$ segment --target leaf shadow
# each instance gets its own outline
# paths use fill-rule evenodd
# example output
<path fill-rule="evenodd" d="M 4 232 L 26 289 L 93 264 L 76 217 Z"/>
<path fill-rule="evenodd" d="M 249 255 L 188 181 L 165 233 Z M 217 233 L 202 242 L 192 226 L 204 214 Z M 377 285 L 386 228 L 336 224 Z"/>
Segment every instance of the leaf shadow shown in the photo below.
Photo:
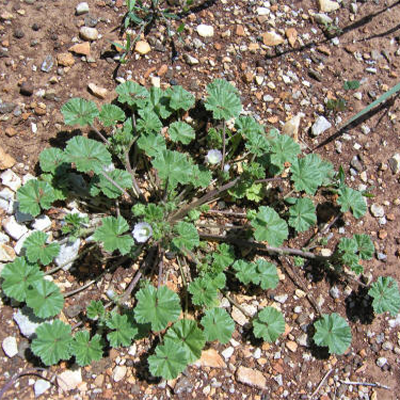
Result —
<path fill-rule="evenodd" d="M 372 305 L 373 298 L 368 295 L 369 288 L 360 286 L 357 290 L 353 290 L 347 298 L 345 299 L 346 313 L 347 318 L 352 322 L 358 322 L 367 325 L 371 324 L 374 318 L 374 313 Z"/>

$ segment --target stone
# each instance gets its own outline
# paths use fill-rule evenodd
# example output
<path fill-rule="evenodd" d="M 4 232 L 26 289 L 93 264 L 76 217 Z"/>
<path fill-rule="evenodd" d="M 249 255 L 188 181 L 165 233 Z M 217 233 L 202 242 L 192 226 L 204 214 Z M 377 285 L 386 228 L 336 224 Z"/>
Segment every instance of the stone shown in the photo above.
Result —
<path fill-rule="evenodd" d="M 298 114 L 286 122 L 282 129 L 282 133 L 287 135 L 293 137 L 294 141 L 298 142 L 299 140 L 298 134 L 300 125 L 301 119 L 304 115 L 303 113 L 298 113 Z"/>
<path fill-rule="evenodd" d="M 10 262 L 14 260 L 16 256 L 14 249 L 8 245 L 4 243 L 0 243 L 0 262 Z"/>
<path fill-rule="evenodd" d="M 90 56 L 91 50 L 90 43 L 88 42 L 84 42 L 82 43 L 78 43 L 70 47 L 68 50 L 69 51 L 79 55 L 83 55 L 87 57 Z"/>
<path fill-rule="evenodd" d="M 125 376 L 127 372 L 127 367 L 124 365 L 119 365 L 114 368 L 112 377 L 113 377 L 114 382 L 118 382 L 122 380 Z"/>
<path fill-rule="evenodd" d="M 20 94 L 28 97 L 32 95 L 34 91 L 34 88 L 32 82 L 28 81 L 25 81 L 21 84 L 20 89 Z"/>
<path fill-rule="evenodd" d="M 38 397 L 45 393 L 51 386 L 51 384 L 49 381 L 42 379 L 40 379 L 36 381 L 34 385 L 34 391 L 35 397 Z"/>
<path fill-rule="evenodd" d="M 320 11 L 323 12 L 327 12 L 327 13 L 335 11 L 339 9 L 340 7 L 340 6 L 337 2 L 330 0 L 318 0 L 319 6 Z"/>
<path fill-rule="evenodd" d="M 89 7 L 88 3 L 84 2 L 80 2 L 76 7 L 76 15 L 81 15 L 85 14 L 89 12 Z"/>
<path fill-rule="evenodd" d="M 237 369 L 236 376 L 237 380 L 242 383 L 263 390 L 267 388 L 266 382 L 267 383 L 266 379 L 263 374 L 259 371 L 255 369 L 249 368 L 242 366 L 241 366 Z"/>
<path fill-rule="evenodd" d="M 67 370 L 61 373 L 57 376 L 57 382 L 60 388 L 65 391 L 67 392 L 76 389 L 82 382 L 82 377 L 81 370 L 80 368 L 76 370 Z"/>
<path fill-rule="evenodd" d="M 40 231 L 44 231 L 48 230 L 51 226 L 52 223 L 51 222 L 50 218 L 46 215 L 41 215 L 35 219 L 31 226 L 34 229 Z"/>
<path fill-rule="evenodd" d="M 17 223 L 17 222 L 14 216 L 10 216 L 3 221 L 2 225 L 5 232 L 11 237 L 16 240 L 19 240 L 22 236 L 28 232 L 28 228 L 24 225 Z"/>
<path fill-rule="evenodd" d="M 87 15 L 86 15 L 84 20 L 85 26 L 94 28 L 95 27 L 96 27 L 98 23 L 98 19 L 94 16 L 90 14 L 89 14 Z"/>
<path fill-rule="evenodd" d="M 379 357 L 376 362 L 377 366 L 381 368 L 385 365 L 387 364 L 387 358 L 383 357 Z"/>
<path fill-rule="evenodd" d="M 258 7 L 256 11 L 257 13 L 257 15 L 261 16 L 265 16 L 270 14 L 270 9 L 265 7 Z"/>
<path fill-rule="evenodd" d="M 99 35 L 97 30 L 98 29 L 94 28 L 84 26 L 82 27 L 81 27 L 79 32 L 80 36 L 83 40 L 89 41 L 93 41 L 97 40 Z"/>
<path fill-rule="evenodd" d="M 70 67 L 74 65 L 75 64 L 75 60 L 71 53 L 61 53 L 57 55 L 57 62 L 59 66 L 68 67 Z"/>
<path fill-rule="evenodd" d="M 5 170 L 11 168 L 15 165 L 16 161 L 12 156 L 5 152 L 5 151 L 0 145 L 0 170 Z"/>
<path fill-rule="evenodd" d="M 9 336 L 5 338 L 2 343 L 2 348 L 5 354 L 10 358 L 11 358 L 18 354 L 18 346 L 16 338 L 12 336 Z"/>
<path fill-rule="evenodd" d="M 375 203 L 371 205 L 370 210 L 371 214 L 376 218 L 380 218 L 384 217 L 385 213 L 384 208 L 380 205 L 376 203 Z"/>
<path fill-rule="evenodd" d="M 274 296 L 274 300 L 281 304 L 284 304 L 288 298 L 288 294 L 281 294 L 283 295 L 278 295 Z"/>
<path fill-rule="evenodd" d="M 211 348 L 211 349 L 206 350 L 202 351 L 202 354 L 200 359 L 195 362 L 195 365 L 198 367 L 224 368 L 226 368 L 226 365 L 222 358 L 217 351 Z"/>
<path fill-rule="evenodd" d="M 236 322 L 240 325 L 243 326 L 250 321 L 248 319 L 237 307 L 233 306 L 231 315 L 235 322 Z"/>
<path fill-rule="evenodd" d="M 326 24 L 332 24 L 334 20 L 327 15 L 322 13 L 316 13 L 318 14 L 314 14 L 314 18 L 317 23 L 325 25 Z"/>
<path fill-rule="evenodd" d="M 38 326 L 39 326 L 44 322 L 38 318 L 34 315 L 32 310 L 25 306 L 21 309 L 18 309 L 16 313 L 12 316 L 17 325 L 22 335 L 28 338 L 28 339 L 32 337 L 35 333 Z M 48 319 L 46 322 L 50 322 Z"/>
<path fill-rule="evenodd" d="M 12 170 L 8 169 L 0 175 L 1 180 L 3 185 L 9 188 L 15 192 L 21 187 L 22 182 L 18 175 L 15 174 Z"/>
<path fill-rule="evenodd" d="M 6 103 L 0 103 L 0 114 L 6 114 L 10 113 L 15 109 L 16 105 L 14 103 L 10 103 L 4 102 Z"/>
<path fill-rule="evenodd" d="M 108 94 L 108 90 L 97 85 L 93 83 L 89 83 L 88 85 L 88 89 L 90 93 L 91 93 L 95 96 L 101 99 L 105 99 L 106 98 Z"/>
<path fill-rule="evenodd" d="M 332 127 L 331 123 L 324 117 L 322 116 L 318 116 L 311 129 L 311 135 L 315 137 L 320 135 L 324 132 Z"/>
<path fill-rule="evenodd" d="M 286 346 L 291 352 L 295 352 L 297 351 L 298 345 L 296 342 L 290 340 L 286 342 Z"/>
<path fill-rule="evenodd" d="M 193 66 L 199 64 L 199 60 L 198 59 L 194 57 L 189 54 L 185 53 L 183 56 L 183 57 L 185 61 L 188 65 Z"/>
<path fill-rule="evenodd" d="M 394 174 L 396 174 L 400 172 L 400 154 L 398 153 L 397 153 L 393 155 L 388 161 L 389 166 L 393 173 Z"/>
<path fill-rule="evenodd" d="M 54 260 L 57 266 L 59 267 L 64 266 L 62 267 L 64 271 L 68 270 L 72 265 L 74 260 L 78 254 L 80 245 L 80 239 L 77 239 L 77 240 L 73 242 L 69 242 L 61 244 L 60 249 L 60 251 L 58 255 Z"/>
<path fill-rule="evenodd" d="M 204 37 L 213 37 L 214 35 L 214 30 L 213 26 L 202 24 L 201 24 L 197 26 L 196 30 L 199 36 Z"/>
<path fill-rule="evenodd" d="M 263 41 L 264 45 L 269 46 L 276 46 L 284 43 L 284 38 L 280 35 L 278 34 L 274 31 L 268 31 L 270 32 L 265 32 L 262 36 Z"/>
<path fill-rule="evenodd" d="M 54 61 L 52 56 L 51 55 L 47 55 L 44 60 L 41 66 L 41 71 L 46 72 L 46 73 L 50 72 L 54 64 Z"/>
<path fill-rule="evenodd" d="M 229 358 L 233 355 L 234 351 L 234 348 L 231 346 L 222 351 L 222 353 L 221 353 L 225 360 L 225 361 L 229 360 Z"/>
<path fill-rule="evenodd" d="M 144 55 L 150 52 L 151 50 L 151 48 L 148 42 L 146 41 L 138 41 L 135 46 L 135 51 L 140 54 L 143 55 Z"/>
<path fill-rule="evenodd" d="M 296 29 L 294 28 L 288 28 L 287 30 L 286 28 L 285 34 L 287 38 L 290 45 L 294 48 L 297 40 L 298 34 Z"/>

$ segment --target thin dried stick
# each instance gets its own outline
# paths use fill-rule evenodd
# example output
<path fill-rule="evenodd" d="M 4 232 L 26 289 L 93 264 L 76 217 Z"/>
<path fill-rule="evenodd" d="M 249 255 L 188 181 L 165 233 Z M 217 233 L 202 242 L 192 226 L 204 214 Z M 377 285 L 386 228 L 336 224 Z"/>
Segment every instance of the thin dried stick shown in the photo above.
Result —
<path fill-rule="evenodd" d="M 330 369 L 324 376 L 320 382 L 318 386 L 313 393 L 309 396 L 309 400 L 311 400 L 316 396 L 323 385 L 327 379 L 333 371 L 333 369 Z"/>
<path fill-rule="evenodd" d="M 340 384 L 351 385 L 364 386 L 375 387 L 384 389 L 389 390 L 391 390 L 391 388 L 385 385 L 381 384 L 377 382 L 375 383 L 367 382 L 363 382 L 349 381 L 339 380 Z"/>

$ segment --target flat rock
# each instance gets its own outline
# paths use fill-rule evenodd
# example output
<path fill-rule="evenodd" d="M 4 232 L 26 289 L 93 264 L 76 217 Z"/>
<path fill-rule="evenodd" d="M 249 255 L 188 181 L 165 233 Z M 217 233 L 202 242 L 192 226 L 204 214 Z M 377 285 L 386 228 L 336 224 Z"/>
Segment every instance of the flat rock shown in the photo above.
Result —
<path fill-rule="evenodd" d="M 41 325 L 43 321 L 33 315 L 33 311 L 27 307 L 23 307 L 22 309 L 18 309 L 16 313 L 12 316 L 17 325 L 22 335 L 29 339 L 35 334 L 37 327 Z M 45 322 L 50 322 L 49 320 Z"/>
<path fill-rule="evenodd" d="M 197 26 L 196 30 L 199 36 L 204 37 L 213 37 L 214 35 L 214 30 L 213 26 L 209 25 L 201 24 Z"/>
<path fill-rule="evenodd" d="M 57 382 L 61 389 L 62 389 L 67 392 L 75 389 L 82 383 L 82 377 L 81 370 L 79 367 L 79 369 L 72 371 L 74 370 L 67 370 L 61 373 L 57 376 Z"/>
<path fill-rule="evenodd" d="M 311 129 L 311 135 L 315 137 L 320 135 L 327 130 L 331 128 L 332 125 L 331 124 L 324 116 L 318 116 Z"/>
<path fill-rule="evenodd" d="M 288 28 L 287 30 L 286 28 L 285 34 L 291 47 L 295 47 L 296 41 L 297 41 L 298 33 L 296 29 L 294 28 Z"/>
<path fill-rule="evenodd" d="M 194 57 L 189 54 L 185 53 L 183 56 L 183 57 L 185 61 L 188 65 L 193 66 L 199 64 L 199 60 L 198 59 Z"/>
<path fill-rule="evenodd" d="M 320 11 L 323 12 L 327 12 L 327 13 L 335 11 L 339 9 L 340 7 L 340 6 L 337 2 L 329 0 L 318 0 L 319 6 Z"/>
<path fill-rule="evenodd" d="M 28 228 L 24 225 L 17 223 L 14 216 L 10 216 L 3 221 L 2 225 L 3 227 L 5 232 L 11 237 L 16 240 L 19 240 L 22 236 L 28 232 Z"/>
<path fill-rule="evenodd" d="M 23 251 L 23 246 L 26 239 L 35 231 L 31 230 L 24 234 L 17 242 L 14 247 L 14 250 L 17 255 L 22 255 Z"/>
<path fill-rule="evenodd" d="M 140 54 L 143 55 L 144 55 L 150 52 L 151 50 L 151 48 L 148 42 L 146 41 L 138 41 L 135 46 L 135 51 Z"/>
<path fill-rule="evenodd" d="M 274 31 L 271 31 L 263 33 L 262 37 L 264 45 L 269 46 L 276 46 L 284 43 L 284 38 L 280 35 L 278 34 Z"/>
<path fill-rule="evenodd" d="M 10 113 L 15 109 L 16 105 L 17 104 L 11 103 L 3 102 L 5 103 L 0 103 L 0 114 L 6 114 Z"/>
<path fill-rule="evenodd" d="M 396 174 L 400 172 L 400 154 L 398 153 L 397 153 L 393 155 L 388 161 L 389 166 L 394 174 Z"/>
<path fill-rule="evenodd" d="M 74 65 L 75 64 L 75 60 L 71 53 L 61 53 L 57 55 L 57 62 L 59 66 L 68 67 L 70 67 Z"/>
<path fill-rule="evenodd" d="M 98 39 L 98 32 L 96 28 L 93 28 L 84 26 L 82 27 L 81 27 L 79 32 L 80 36 L 83 40 L 89 41 L 93 41 Z"/>
<path fill-rule="evenodd" d="M 40 379 L 36 381 L 34 385 L 34 391 L 35 397 L 38 397 L 45 393 L 51 386 L 51 384 L 49 381 L 42 379 Z"/>
<path fill-rule="evenodd" d="M 68 50 L 69 51 L 74 53 L 80 55 L 90 56 L 91 51 L 91 47 L 89 42 L 84 42 L 82 43 L 78 43 L 70 47 Z"/>
<path fill-rule="evenodd" d="M 318 14 L 314 14 L 314 16 L 313 16 L 316 22 L 320 24 L 332 24 L 334 20 L 327 15 L 323 13 L 316 13 Z"/>
<path fill-rule="evenodd" d="M 57 266 L 59 267 L 63 266 L 63 270 L 68 270 L 72 265 L 74 260 L 78 254 L 80 245 L 80 239 L 78 239 L 72 243 L 68 242 L 68 243 L 61 244 L 60 249 L 59 255 L 54 260 Z"/>
<path fill-rule="evenodd" d="M 304 115 L 303 113 L 298 113 L 298 114 L 286 122 L 282 129 L 282 133 L 292 137 L 297 143 L 299 140 L 298 134 L 300 125 L 301 119 Z"/>
<path fill-rule="evenodd" d="M 88 3 L 84 2 L 80 2 L 76 7 L 76 15 L 81 15 L 85 14 L 89 12 L 89 7 Z"/>
<path fill-rule="evenodd" d="M 54 64 L 54 61 L 52 55 L 47 55 L 44 60 L 41 66 L 41 71 L 48 73 L 52 68 Z"/>
<path fill-rule="evenodd" d="M 89 83 L 88 85 L 88 89 L 90 93 L 91 93 L 95 96 L 101 99 L 105 99 L 106 98 L 108 94 L 108 90 L 97 85 L 93 83 Z"/>
<path fill-rule="evenodd" d="M 266 389 L 266 383 L 267 383 L 266 379 L 263 374 L 259 371 L 255 369 L 249 368 L 242 366 L 240 366 L 237 371 L 236 376 L 237 380 L 242 383 L 247 385 L 261 389 Z"/>
<path fill-rule="evenodd" d="M 9 336 L 5 338 L 2 343 L 2 348 L 5 354 L 10 358 L 11 358 L 18 354 L 18 346 L 16 338 L 12 336 Z"/>
<path fill-rule="evenodd" d="M 0 170 L 5 170 L 11 168 L 15 165 L 16 161 L 12 156 L 5 152 L 5 151 L 0 145 Z"/>
<path fill-rule="evenodd" d="M 15 193 L 11 190 L 9 188 L 5 188 L 0 191 L 0 208 L 4 210 L 7 214 L 11 215 L 14 211 L 15 201 Z"/>
<path fill-rule="evenodd" d="M 13 171 L 9 169 L 4 172 L 0 175 L 3 185 L 8 187 L 14 191 L 15 193 L 21 186 L 22 182 L 18 175 L 16 175 Z"/>
<path fill-rule="evenodd" d="M 384 217 L 385 213 L 384 208 L 380 205 L 376 203 L 375 203 L 371 205 L 370 210 L 372 215 L 376 218 L 380 218 Z"/>
<path fill-rule="evenodd" d="M 243 326 L 250 321 L 248 319 L 237 307 L 233 306 L 231 315 L 235 322 L 236 322 L 240 325 Z"/>
<path fill-rule="evenodd" d="M 14 260 L 16 256 L 14 249 L 5 243 L 0 243 L 0 262 L 10 262 Z"/>
<path fill-rule="evenodd" d="M 202 351 L 202 354 L 200 359 L 195 362 L 195 365 L 199 367 L 223 368 L 226 368 L 226 365 L 224 361 L 217 351 L 211 348 L 211 349 L 206 350 Z"/>
<path fill-rule="evenodd" d="M 51 226 L 52 223 L 51 222 L 50 218 L 46 215 L 41 215 L 35 219 L 31 226 L 34 229 L 40 231 L 44 231 L 48 230 Z"/>
<path fill-rule="evenodd" d="M 127 367 L 124 365 L 119 365 L 115 367 L 113 371 L 113 378 L 114 382 L 118 382 L 122 380 L 125 376 L 127 372 Z"/>

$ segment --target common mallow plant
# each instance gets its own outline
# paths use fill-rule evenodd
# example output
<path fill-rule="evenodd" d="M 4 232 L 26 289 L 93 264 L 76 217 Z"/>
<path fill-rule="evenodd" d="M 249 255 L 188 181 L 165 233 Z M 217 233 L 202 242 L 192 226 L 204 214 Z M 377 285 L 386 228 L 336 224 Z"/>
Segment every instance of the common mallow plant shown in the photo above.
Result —
<path fill-rule="evenodd" d="M 279 286 L 277 262 L 292 263 L 300 268 L 309 260 L 347 279 L 351 275 L 350 284 L 368 286 L 357 277 L 363 273 L 363 263 L 374 256 L 374 247 L 370 237 L 362 233 L 340 239 L 330 246 L 330 253 L 320 251 L 326 228 L 320 229 L 316 212 L 317 200 L 336 202 L 338 213 L 334 218 L 361 218 L 367 210 L 365 195 L 346 185 L 343 169 L 336 173 L 332 165 L 314 153 L 303 154 L 298 143 L 274 129 L 269 130 L 250 115 L 243 115 L 238 90 L 226 81 L 218 79 L 208 85 L 203 107 L 195 107 L 195 97 L 179 85 L 163 90 L 153 87 L 149 90 L 129 80 L 116 88 L 117 100 L 98 109 L 94 102 L 79 98 L 70 99 L 61 109 L 66 125 L 79 125 L 96 134 L 96 140 L 83 135 L 71 137 L 64 149 L 47 148 L 40 155 L 41 174 L 19 189 L 17 195 L 20 211 L 35 217 L 51 209 L 53 204 L 74 197 L 84 214 L 65 215 L 56 240 L 41 232 L 34 232 L 24 243 L 24 254 L 5 266 L 1 274 L 3 294 L 32 309 L 34 314 L 42 321 L 31 344 L 32 351 L 48 366 L 72 358 L 81 366 L 101 358 L 106 347 L 130 346 L 133 341 L 145 336 L 157 344 L 148 358 L 149 371 L 153 376 L 172 379 L 199 358 L 206 342 L 228 343 L 236 326 L 228 310 L 219 306 L 222 297 L 240 307 L 233 298 L 239 284 L 246 289 L 260 287 L 263 294 Z M 80 321 L 72 327 L 56 317 L 63 309 L 65 298 L 99 280 L 103 275 L 71 292 L 63 292 L 57 284 L 44 278 L 58 269 L 51 266 L 62 244 L 79 239 L 85 244 L 75 260 L 91 251 L 103 255 L 104 274 L 112 272 L 118 264 L 135 271 L 132 280 L 124 292 L 114 291 L 108 303 L 92 299 Z M 351 344 L 351 329 L 345 317 L 319 309 L 312 338 L 317 345 L 327 347 L 331 353 L 343 354 Z M 400 297 L 397 284 L 391 277 L 380 277 L 368 287 L 368 297 L 375 313 L 398 314 L 400 307 Z M 254 336 L 273 343 L 285 330 L 285 315 L 270 303 L 251 318 Z M 167 285 L 170 276 L 177 273 L 181 275 L 174 285 Z M 290 245 L 300 232 L 300 248 L 295 248 Z M 225 210 L 219 209 L 220 199 L 225 203 Z M 93 322 L 82 329 L 87 318 Z"/>

